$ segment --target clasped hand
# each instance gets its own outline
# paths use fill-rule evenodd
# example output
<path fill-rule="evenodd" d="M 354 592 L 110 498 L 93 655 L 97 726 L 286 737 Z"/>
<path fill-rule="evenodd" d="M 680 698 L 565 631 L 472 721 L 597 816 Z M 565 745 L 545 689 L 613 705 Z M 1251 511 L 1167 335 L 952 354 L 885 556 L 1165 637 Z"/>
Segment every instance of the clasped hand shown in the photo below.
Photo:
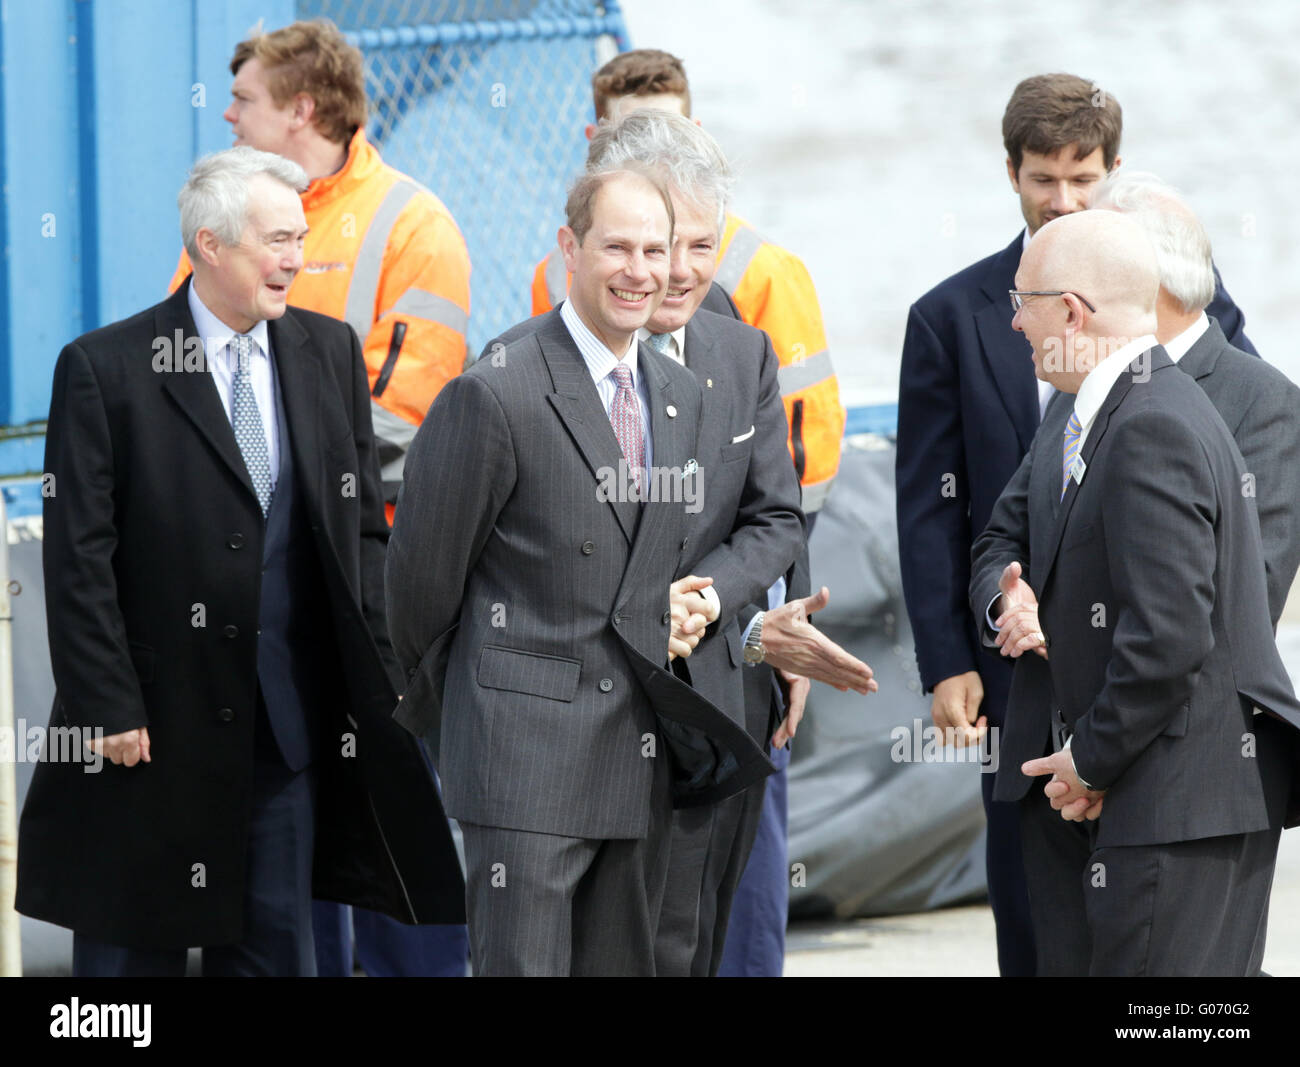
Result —
<path fill-rule="evenodd" d="M 688 657 L 705 634 L 706 627 L 718 619 L 718 608 L 716 599 L 703 597 L 699 591 L 712 585 L 713 578 L 690 575 L 671 584 L 670 589 L 671 628 L 668 644 L 669 660 Z"/>

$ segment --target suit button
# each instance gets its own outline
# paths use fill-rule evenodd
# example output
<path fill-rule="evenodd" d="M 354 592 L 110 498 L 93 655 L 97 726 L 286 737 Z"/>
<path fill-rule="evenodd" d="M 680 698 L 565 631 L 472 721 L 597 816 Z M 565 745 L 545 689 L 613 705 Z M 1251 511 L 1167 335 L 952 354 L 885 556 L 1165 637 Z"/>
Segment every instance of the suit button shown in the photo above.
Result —
<path fill-rule="evenodd" d="M 661 622 L 665 625 L 669 625 L 671 621 L 671 611 L 667 611 L 663 614 Z"/>
<path fill-rule="evenodd" d="M 243 535 L 239 533 L 234 533 L 229 536 L 227 544 L 229 548 L 237 550 L 244 545 L 245 539 Z"/>
<path fill-rule="evenodd" d="M 236 638 L 239 633 L 238 627 L 234 625 L 226 625 L 223 630 L 224 636 L 231 639 Z"/>
<path fill-rule="evenodd" d="M 614 624 L 618 625 L 622 623 L 626 620 L 626 616 L 621 613 L 615 613 L 613 620 Z"/>
<path fill-rule="evenodd" d="M 234 720 L 235 714 L 233 709 L 227 707 L 218 709 L 217 716 L 220 721 L 228 723 Z"/>
<path fill-rule="evenodd" d="M 585 555 L 591 555 L 595 550 L 595 544 L 589 540 L 583 543 L 581 547 L 581 552 Z"/>
<path fill-rule="evenodd" d="M 608 693 L 613 689 L 614 682 L 608 678 L 602 678 L 599 683 L 600 691 Z"/>

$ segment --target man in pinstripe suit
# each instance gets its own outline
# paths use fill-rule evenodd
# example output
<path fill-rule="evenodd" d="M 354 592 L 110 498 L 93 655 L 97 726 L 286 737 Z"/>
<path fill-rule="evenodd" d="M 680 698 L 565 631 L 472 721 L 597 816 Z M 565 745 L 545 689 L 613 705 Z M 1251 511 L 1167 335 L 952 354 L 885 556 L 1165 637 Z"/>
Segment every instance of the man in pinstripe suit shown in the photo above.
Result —
<path fill-rule="evenodd" d="M 443 390 L 412 445 L 385 574 L 394 647 L 410 681 L 396 718 L 414 732 L 427 735 L 443 781 L 446 808 L 464 829 L 472 958 L 477 975 L 654 974 L 654 936 L 665 881 L 671 805 L 710 804 L 769 774 L 772 765 L 746 732 L 674 673 L 669 659 L 688 656 L 716 609 L 696 593 L 709 579 L 689 577 L 669 587 L 689 544 L 689 517 L 709 476 L 695 460 L 702 391 L 692 374 L 635 339 L 666 293 L 672 226 L 672 201 L 655 179 L 629 170 L 582 177 L 572 190 L 559 240 L 574 281 L 569 299 L 528 335 L 499 346 Z"/>

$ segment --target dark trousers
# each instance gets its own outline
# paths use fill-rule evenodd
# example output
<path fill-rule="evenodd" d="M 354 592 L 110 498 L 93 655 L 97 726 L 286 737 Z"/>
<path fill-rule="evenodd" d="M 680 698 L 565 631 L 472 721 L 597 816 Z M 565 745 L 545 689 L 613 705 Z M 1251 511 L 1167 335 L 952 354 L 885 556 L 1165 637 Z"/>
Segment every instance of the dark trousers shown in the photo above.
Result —
<path fill-rule="evenodd" d="M 472 964 L 475 976 L 654 976 L 654 936 L 658 925 L 668 867 L 671 808 L 665 761 L 659 761 L 652 792 L 648 835 L 640 839 L 589 839 L 460 823 L 465 846 L 467 907 Z"/>
<path fill-rule="evenodd" d="M 1050 805 L 1037 782 L 1019 805 L 1031 907 L 1038 949 L 1040 976 L 1256 976 L 1262 963 L 1268 906 L 1281 824 L 1258 832 L 1147 846 L 1096 847 L 1097 823 L 1066 822 Z"/>
<path fill-rule="evenodd" d="M 713 977 L 719 973 L 733 900 L 751 851 L 762 812 L 766 782 L 760 781 L 737 795 L 710 806 L 674 811 L 667 884 L 656 940 L 656 974 L 662 977 Z"/>
<path fill-rule="evenodd" d="M 401 923 L 377 912 L 324 901 L 313 901 L 313 925 L 318 974 L 323 977 L 350 977 L 354 970 L 353 939 L 355 935 L 356 959 L 369 977 L 465 977 L 468 972 L 469 953 L 467 928 L 463 925 L 414 926 Z"/>
<path fill-rule="evenodd" d="M 311 921 L 312 860 L 314 833 L 315 785 L 311 766 L 296 773 L 289 771 L 263 724 L 259 722 L 253 785 L 254 793 L 248 840 L 248 865 L 244 904 L 244 936 L 237 945 L 203 946 L 202 967 L 203 976 L 315 976 L 316 970 Z M 112 945 L 74 932 L 73 972 L 76 977 L 123 977 L 184 976 L 188 949 L 146 950 Z"/>
<path fill-rule="evenodd" d="M 995 774 L 981 774 L 982 797 L 986 816 L 986 874 L 990 905 L 994 915 L 999 971 L 1003 977 L 1034 977 L 1036 972 L 1036 948 L 1021 843 L 1020 817 L 1017 804 L 992 800 Z M 1019 773 L 1019 767 L 1007 769 L 1007 773 Z"/>
<path fill-rule="evenodd" d="M 724 977 L 779 977 L 783 974 L 785 936 L 788 914 L 790 875 L 787 859 L 787 829 L 789 749 L 769 749 L 769 754 L 779 770 L 767 778 L 752 846 L 735 894 L 726 928 L 722 962 L 717 974 Z"/>

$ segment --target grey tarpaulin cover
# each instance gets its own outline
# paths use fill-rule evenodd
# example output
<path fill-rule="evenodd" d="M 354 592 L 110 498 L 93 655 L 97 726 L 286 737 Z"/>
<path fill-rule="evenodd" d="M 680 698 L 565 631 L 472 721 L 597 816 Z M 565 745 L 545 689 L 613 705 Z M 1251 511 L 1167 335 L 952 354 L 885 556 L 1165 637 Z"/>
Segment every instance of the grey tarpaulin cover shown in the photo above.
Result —
<path fill-rule="evenodd" d="M 806 716 L 793 745 L 789 792 L 789 863 L 804 865 L 793 872 L 789 908 L 792 918 L 846 917 L 921 911 L 979 897 L 985 893 L 983 816 L 978 763 L 895 762 L 890 753 L 914 754 L 913 734 L 930 726 L 930 697 L 922 694 L 901 587 L 895 514 L 894 445 L 884 437 L 866 434 L 846 438 L 841 466 L 831 493 L 816 522 L 810 549 L 813 590 L 827 585 L 831 603 L 814 621 L 830 637 L 871 666 L 881 689 L 866 697 L 813 683 Z"/>

